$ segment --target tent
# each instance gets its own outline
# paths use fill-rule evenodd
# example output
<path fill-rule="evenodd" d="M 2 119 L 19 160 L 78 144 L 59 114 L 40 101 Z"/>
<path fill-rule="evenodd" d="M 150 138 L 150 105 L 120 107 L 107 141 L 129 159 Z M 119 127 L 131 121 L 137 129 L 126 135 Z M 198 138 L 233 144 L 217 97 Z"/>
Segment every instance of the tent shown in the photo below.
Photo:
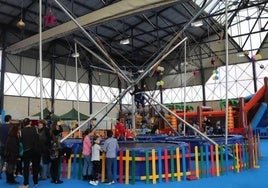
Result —
<path fill-rule="evenodd" d="M 73 107 L 70 111 L 60 116 L 60 119 L 63 120 L 78 120 L 78 111 L 74 108 Z M 86 120 L 90 117 L 82 113 L 79 113 L 80 117 L 80 120 Z"/>
<path fill-rule="evenodd" d="M 50 112 L 48 109 L 49 108 L 45 108 L 44 110 L 43 108 L 43 118 L 45 119 Z M 60 117 L 54 114 L 53 114 L 51 118 L 53 120 L 60 120 Z M 31 116 L 39 116 L 37 117 L 41 118 L 41 112 L 39 112 L 33 115 Z"/>

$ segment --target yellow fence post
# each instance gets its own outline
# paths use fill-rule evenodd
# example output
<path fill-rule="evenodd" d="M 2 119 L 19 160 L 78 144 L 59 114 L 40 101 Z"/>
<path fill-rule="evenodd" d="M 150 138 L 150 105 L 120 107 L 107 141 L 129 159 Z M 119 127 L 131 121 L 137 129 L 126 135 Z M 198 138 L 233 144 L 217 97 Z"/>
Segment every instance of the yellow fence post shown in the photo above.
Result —
<path fill-rule="evenodd" d="M 152 174 L 153 184 L 156 184 L 156 162 L 155 149 L 152 149 Z"/>
<path fill-rule="evenodd" d="M 129 184 L 129 151 L 127 148 L 125 156 L 125 184 Z"/>
<path fill-rule="evenodd" d="M 180 152 L 179 148 L 176 148 L 176 157 L 177 171 L 177 180 L 180 181 L 181 181 L 181 177 L 180 166 Z"/>
<path fill-rule="evenodd" d="M 198 146 L 195 146 L 194 150 L 195 148 L 195 164 L 196 172 L 196 176 L 199 180 L 199 165 L 198 154 L 199 156 L 198 151 Z"/>
<path fill-rule="evenodd" d="M 218 145 L 215 145 L 215 150 L 216 164 L 216 176 L 220 176 L 220 172 L 219 157 L 219 149 Z"/>

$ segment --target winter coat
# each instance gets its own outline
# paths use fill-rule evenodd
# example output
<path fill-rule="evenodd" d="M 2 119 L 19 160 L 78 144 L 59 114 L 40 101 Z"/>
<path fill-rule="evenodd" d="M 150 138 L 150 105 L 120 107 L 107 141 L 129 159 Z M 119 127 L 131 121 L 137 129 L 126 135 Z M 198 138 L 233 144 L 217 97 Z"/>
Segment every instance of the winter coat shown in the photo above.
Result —
<path fill-rule="evenodd" d="M 19 157 L 19 140 L 18 136 L 8 136 L 8 138 L 6 144 L 6 159 L 7 163 L 12 163 L 12 164 L 16 163 L 16 162 Z"/>

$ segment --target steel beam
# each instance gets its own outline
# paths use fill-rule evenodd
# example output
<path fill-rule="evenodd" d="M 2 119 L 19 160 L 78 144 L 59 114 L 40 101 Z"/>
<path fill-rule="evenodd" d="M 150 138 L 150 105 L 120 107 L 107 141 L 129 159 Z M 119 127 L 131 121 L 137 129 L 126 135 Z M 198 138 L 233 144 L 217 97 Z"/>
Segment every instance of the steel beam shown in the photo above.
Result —
<path fill-rule="evenodd" d="M 170 5 L 184 0 L 144 0 L 140 1 L 134 0 L 124 0 L 110 5 L 95 11 L 87 14 L 76 19 L 77 22 L 83 27 L 87 27 L 99 24 L 113 20 L 122 18 L 133 14 L 137 14 L 148 10 Z M 64 36 L 71 34 L 79 29 L 77 25 L 72 21 L 67 22 L 57 26 L 43 32 L 43 43 L 45 43 Z M 18 53 L 26 50 L 38 45 L 39 38 L 39 34 L 35 35 L 21 41 L 10 46 L 6 49 L 8 53 Z"/>

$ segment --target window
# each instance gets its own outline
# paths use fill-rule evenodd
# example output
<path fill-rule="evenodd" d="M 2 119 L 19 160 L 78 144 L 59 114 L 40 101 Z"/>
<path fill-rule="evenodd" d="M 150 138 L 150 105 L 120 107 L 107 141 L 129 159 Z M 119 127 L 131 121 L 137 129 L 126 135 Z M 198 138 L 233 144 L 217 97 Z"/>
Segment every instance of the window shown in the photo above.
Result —
<path fill-rule="evenodd" d="M 268 75 L 268 61 L 257 61 L 234 65 L 229 65 L 228 70 L 228 98 L 234 98 L 245 97 L 254 93 L 253 70 L 253 62 L 255 66 L 257 81 L 257 89 L 260 89 L 264 83 L 264 77 Z M 40 97 L 40 81 L 39 77 L 18 74 L 6 72 L 5 75 L 4 94 L 7 95 L 33 97 Z M 195 102 L 203 100 L 203 94 L 201 84 L 196 86 L 188 86 L 185 88 L 176 88 L 163 90 L 163 103 L 174 103 L 183 102 L 185 98 L 187 102 Z M 226 66 L 218 67 L 207 81 L 205 85 L 206 100 L 220 100 L 226 98 Z M 55 80 L 55 99 L 72 100 L 77 100 L 77 87 L 76 82 L 72 82 L 64 80 Z M 109 102 L 119 95 L 119 89 L 105 86 L 92 85 L 92 96 L 93 102 L 100 102 L 107 103 Z M 79 83 L 79 101 L 89 101 L 90 98 L 89 93 L 89 84 Z M 43 78 L 43 85 L 42 89 L 44 98 L 51 98 L 51 79 L 47 78 Z M 154 90 L 145 92 L 158 102 L 160 102 L 160 90 Z M 122 98 L 122 104 L 132 104 L 132 97 L 129 92 Z M 148 102 L 155 104 L 152 100 Z M 186 90 L 186 97 L 183 96 Z"/>

